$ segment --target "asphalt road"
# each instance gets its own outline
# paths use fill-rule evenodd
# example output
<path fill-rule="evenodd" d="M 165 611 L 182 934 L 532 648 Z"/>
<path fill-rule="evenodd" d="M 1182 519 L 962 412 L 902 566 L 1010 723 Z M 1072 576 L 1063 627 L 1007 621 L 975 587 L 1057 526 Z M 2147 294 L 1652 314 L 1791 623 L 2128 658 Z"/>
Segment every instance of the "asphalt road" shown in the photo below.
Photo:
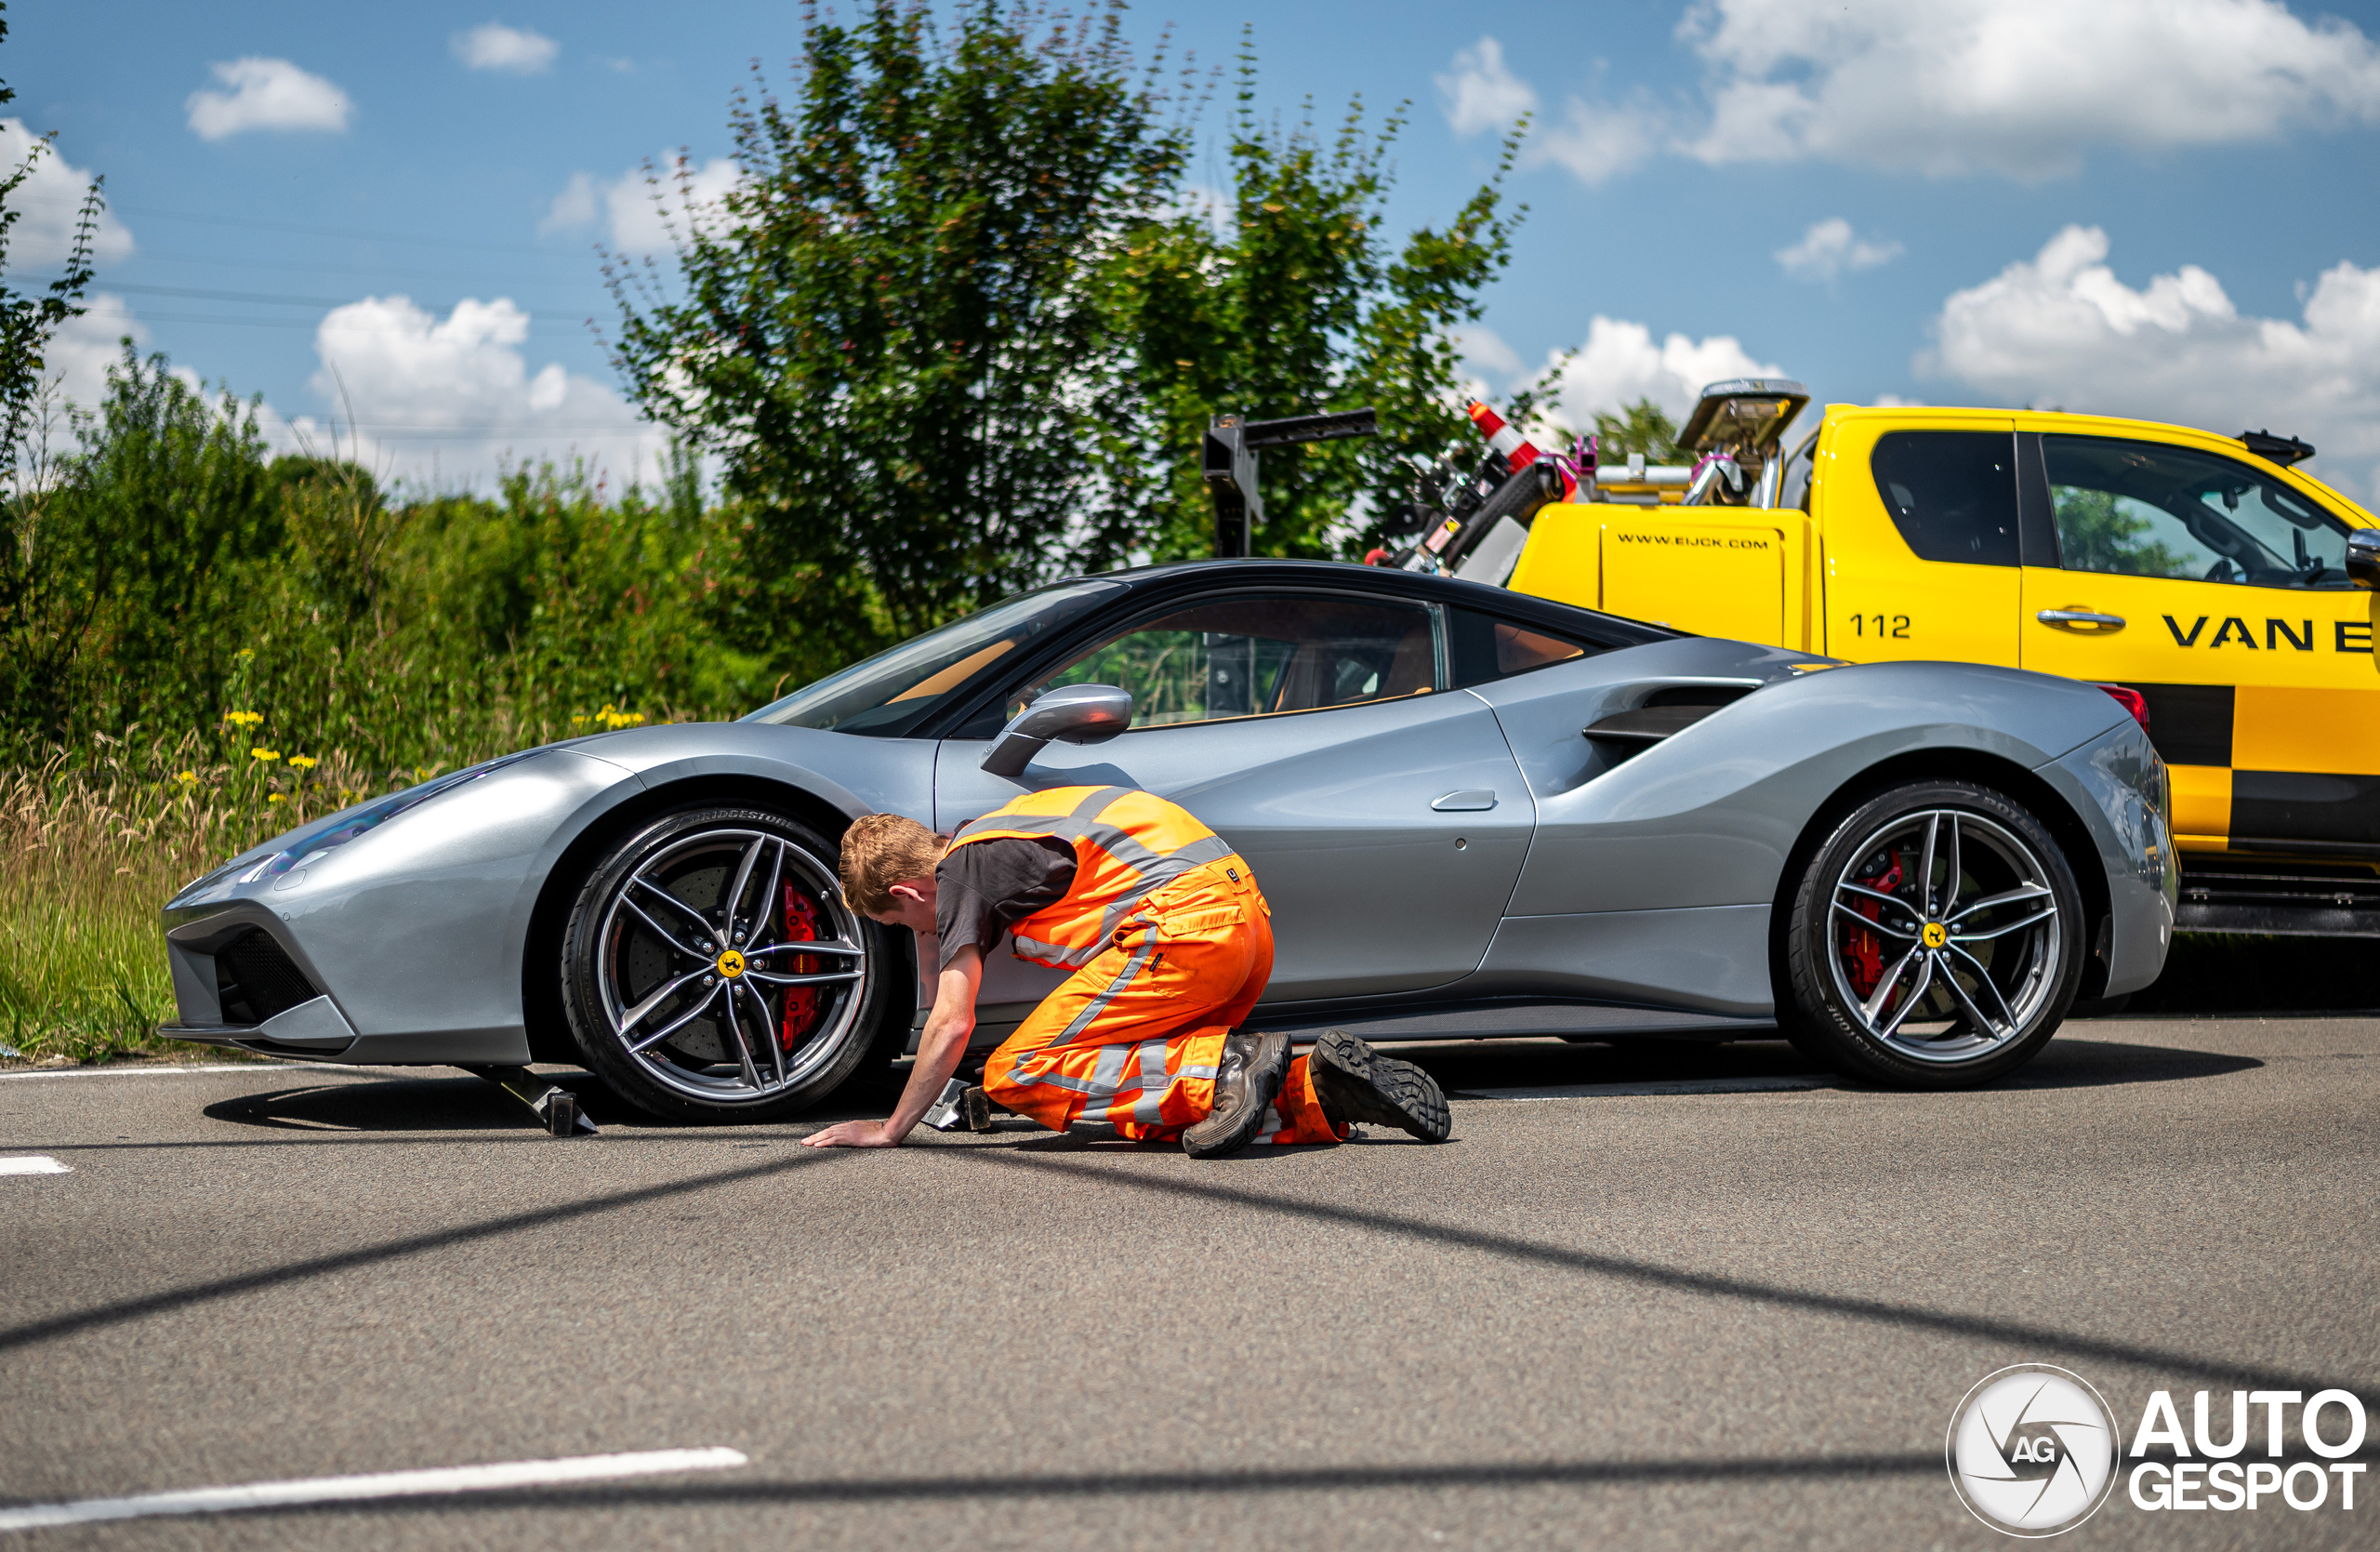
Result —
<path fill-rule="evenodd" d="M 1962 1508 L 1942 1466 L 1946 1423 L 1971 1385 L 2013 1362 L 2060 1363 L 2096 1384 L 2129 1438 L 2151 1390 L 2214 1390 L 2220 1434 L 2231 1388 L 2349 1388 L 2380 1407 L 2380 1280 L 2374 1265 L 2380 1018 L 2333 1015 L 2078 1023 L 2016 1081 L 1984 1092 L 1914 1096 L 1836 1085 L 1774 1043 L 1633 1054 L 1536 1041 L 1423 1052 L 1458 1098 L 1452 1145 L 1386 1139 L 1214 1161 L 1016 1130 L 861 1156 L 793 1147 L 817 1122 L 712 1131 L 636 1123 L 588 1086 L 600 1137 L 550 1140 L 499 1094 L 469 1077 L 309 1070 L 0 1078 L 0 1155 L 53 1157 L 71 1174 L 0 1175 L 0 1506 L 302 1478 L 688 1447 L 732 1448 L 748 1465 L 635 1480 L 0 1532 L 6 1547 L 1518 1545 L 1985 1547 L 2010 1545 Z M 2373 1545 L 2380 1487 L 2368 1474 L 2355 1510 L 2145 1513 L 2116 1496 L 2060 1545 Z"/>

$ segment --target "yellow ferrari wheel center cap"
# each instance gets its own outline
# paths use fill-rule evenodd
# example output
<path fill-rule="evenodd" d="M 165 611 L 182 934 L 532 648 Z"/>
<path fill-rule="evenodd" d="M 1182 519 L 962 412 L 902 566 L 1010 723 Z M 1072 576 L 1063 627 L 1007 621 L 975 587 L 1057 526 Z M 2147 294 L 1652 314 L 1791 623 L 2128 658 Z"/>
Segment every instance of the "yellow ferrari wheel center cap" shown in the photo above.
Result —
<path fill-rule="evenodd" d="M 1924 947 L 1931 948 L 1940 948 L 1947 943 L 1948 935 L 1946 924 L 1939 922 L 1927 922 L 1923 927 L 1921 936 Z"/>
<path fill-rule="evenodd" d="M 745 972 L 746 962 L 743 955 L 738 950 L 729 949 L 720 954 L 716 962 L 716 969 L 721 975 L 731 979 L 739 976 Z"/>

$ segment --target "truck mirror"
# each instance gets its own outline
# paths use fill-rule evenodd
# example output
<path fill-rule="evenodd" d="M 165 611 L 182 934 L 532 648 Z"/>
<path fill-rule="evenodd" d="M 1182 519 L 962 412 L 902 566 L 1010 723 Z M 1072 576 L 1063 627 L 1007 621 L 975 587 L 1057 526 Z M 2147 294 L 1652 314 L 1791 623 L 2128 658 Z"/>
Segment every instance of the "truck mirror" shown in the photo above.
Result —
<path fill-rule="evenodd" d="M 1135 704 L 1130 692 L 1117 686 L 1090 683 L 1062 686 L 1041 696 L 1007 724 L 981 763 L 981 769 L 1004 778 L 1017 780 L 1043 747 L 1052 739 L 1079 744 L 1104 741 L 1128 729 Z"/>
<path fill-rule="evenodd" d="M 2380 590 L 2380 528 L 2360 528 L 2350 532 L 2346 544 L 2344 566 L 2353 585 L 2369 590 Z"/>

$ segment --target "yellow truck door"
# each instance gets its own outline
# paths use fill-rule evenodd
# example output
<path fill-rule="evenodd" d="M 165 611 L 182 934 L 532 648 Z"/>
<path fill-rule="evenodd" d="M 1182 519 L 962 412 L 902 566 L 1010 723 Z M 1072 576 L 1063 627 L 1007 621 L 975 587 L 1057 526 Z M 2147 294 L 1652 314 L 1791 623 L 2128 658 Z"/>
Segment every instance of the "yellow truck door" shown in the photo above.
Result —
<path fill-rule="evenodd" d="M 2018 657 L 2015 618 L 2020 597 L 2017 486 L 2013 418 L 1964 412 L 1856 410 L 1831 414 L 1818 445 L 1812 491 L 1822 553 L 1823 637 L 1815 649 L 1851 660 L 1949 659 L 2015 665 Z"/>
<path fill-rule="evenodd" d="M 2342 568 L 2348 523 L 2297 484 L 2212 449 L 2143 436 L 2025 431 L 2027 475 L 2046 489 L 2033 504 L 2054 524 L 2054 551 L 2023 571 L 2022 667 L 2140 690 L 2149 706 L 2151 737 L 2170 765 L 2176 844 L 2190 850 L 2242 850 L 2380 858 L 2380 682 L 2373 655 L 2373 594 L 2351 587 Z"/>

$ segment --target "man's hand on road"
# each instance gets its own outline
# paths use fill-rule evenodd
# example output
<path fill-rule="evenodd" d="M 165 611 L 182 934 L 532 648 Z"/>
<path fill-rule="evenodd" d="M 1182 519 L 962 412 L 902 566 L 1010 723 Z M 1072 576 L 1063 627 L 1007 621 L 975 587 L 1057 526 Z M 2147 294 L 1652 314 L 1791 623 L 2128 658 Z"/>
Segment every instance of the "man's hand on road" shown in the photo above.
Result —
<path fill-rule="evenodd" d="M 802 1139 L 803 1146 L 817 1147 L 887 1147 L 898 1146 L 901 1137 L 892 1134 L 886 1122 L 852 1121 L 835 1124 Z"/>

